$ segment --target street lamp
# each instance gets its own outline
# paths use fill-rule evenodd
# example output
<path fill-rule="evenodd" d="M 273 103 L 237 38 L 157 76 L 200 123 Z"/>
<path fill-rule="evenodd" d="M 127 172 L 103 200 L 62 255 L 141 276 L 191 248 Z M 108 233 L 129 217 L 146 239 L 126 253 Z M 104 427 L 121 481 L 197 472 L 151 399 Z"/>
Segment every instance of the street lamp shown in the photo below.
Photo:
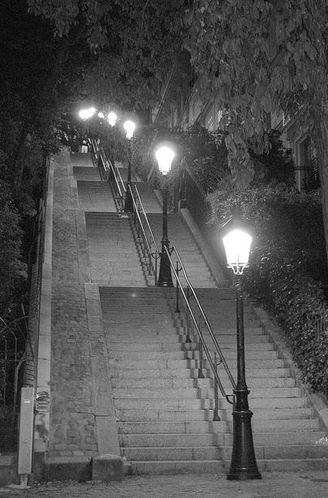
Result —
<path fill-rule="evenodd" d="M 113 111 L 109 112 L 109 113 L 107 117 L 107 120 L 111 127 L 114 127 L 117 121 L 117 114 Z"/>
<path fill-rule="evenodd" d="M 158 164 L 159 169 L 164 178 L 163 189 L 163 219 L 162 242 L 161 240 L 162 248 L 160 255 L 160 266 L 157 286 L 169 287 L 173 286 L 170 263 L 166 249 L 169 251 L 169 243 L 167 229 L 167 199 L 168 195 L 167 182 L 167 173 L 171 170 L 171 165 L 175 155 L 174 151 L 170 147 L 163 145 L 156 150 L 155 154 Z"/>
<path fill-rule="evenodd" d="M 96 110 L 94 107 L 92 107 L 85 109 L 81 109 L 78 114 L 79 114 L 80 119 L 84 120 L 88 120 L 89 119 L 95 114 Z"/>
<path fill-rule="evenodd" d="M 126 192 L 124 212 L 133 212 L 133 202 L 131 192 L 131 166 L 132 154 L 131 141 L 133 137 L 134 131 L 136 126 L 134 122 L 130 120 L 124 122 L 123 126 L 126 132 L 126 137 L 128 140 L 128 174 Z"/>
<path fill-rule="evenodd" d="M 243 314 L 244 310 L 242 283 L 242 276 L 244 269 L 248 266 L 249 256 L 252 240 L 245 224 L 237 214 L 228 221 L 224 227 L 223 242 L 227 260 L 227 264 L 232 270 L 235 276 L 236 298 L 237 330 L 237 383 L 234 391 L 235 397 L 233 412 L 233 446 L 230 470 L 227 479 L 236 480 L 261 479 L 261 475 L 258 470 L 256 460 L 254 448 L 251 424 L 252 413 L 249 409 L 248 402 L 248 397 L 249 391 L 246 383 L 245 366 L 244 318 Z"/>

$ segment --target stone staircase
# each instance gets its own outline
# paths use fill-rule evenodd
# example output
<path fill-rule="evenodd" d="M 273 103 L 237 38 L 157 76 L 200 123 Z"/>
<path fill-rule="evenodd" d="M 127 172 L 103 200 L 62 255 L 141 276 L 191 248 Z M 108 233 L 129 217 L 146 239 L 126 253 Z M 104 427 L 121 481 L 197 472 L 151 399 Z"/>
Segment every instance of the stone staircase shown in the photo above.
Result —
<path fill-rule="evenodd" d="M 249 403 L 253 414 L 252 423 L 255 449 L 259 467 L 263 470 L 277 471 L 287 469 L 293 470 L 314 469 L 326 469 L 328 464 L 328 454 L 327 447 L 318 444 L 325 434 L 316 415 L 303 386 L 295 381 L 285 361 L 278 353 L 276 346 L 268 333 L 261 326 L 251 307 L 246 304 L 244 313 L 246 352 L 246 379 L 250 390 Z M 230 369 L 236 379 L 236 345 L 235 296 L 231 290 L 223 289 L 197 289 L 197 293 Z M 213 381 L 208 379 L 211 375 L 205 359 L 206 380 L 198 379 L 201 396 L 207 401 L 209 409 L 213 409 Z M 187 356 L 190 360 L 190 367 L 199 369 L 199 352 L 196 347 L 198 341 L 194 339 L 191 344 L 186 345 L 190 350 Z M 225 400 L 222 396 L 219 401 L 219 406 L 224 412 L 224 420 L 232 424 L 232 414 Z M 232 434 L 228 432 L 224 436 L 225 458 L 231 458 L 232 442 Z M 229 383 L 225 371 L 219 366 L 218 371 L 225 388 L 229 393 Z M 178 318 L 178 325 L 186 326 L 183 312 Z M 207 342 L 211 343 L 209 335 L 204 328 L 203 335 Z"/>
<path fill-rule="evenodd" d="M 103 285 L 118 286 L 146 286 L 145 276 L 142 270 L 141 263 L 139 258 L 130 224 L 129 218 L 122 218 L 118 213 L 90 212 L 85 213 L 89 252 L 91 280 Z"/>
<path fill-rule="evenodd" d="M 76 170 L 80 203 L 84 206 L 88 240 L 91 280 L 99 284 L 104 326 L 122 456 L 127 459 L 131 473 L 224 472 L 229 468 L 232 446 L 232 407 L 220 394 L 219 401 L 220 422 L 213 422 L 213 378 L 206 362 L 203 371 L 205 378 L 198 378 L 199 360 L 198 343 L 194 335 L 191 343 L 186 343 L 186 317 L 184 312 L 175 313 L 174 290 L 149 287 L 145 278 L 129 221 L 115 212 L 107 185 L 100 184 L 97 169 L 83 173 L 84 166 Z M 245 307 L 246 376 L 250 392 L 250 408 L 254 413 L 252 420 L 255 449 L 260 470 L 277 471 L 281 470 L 328 469 L 328 447 L 317 444 L 325 434 L 303 388 L 292 375 L 284 359 L 280 356 L 272 338 L 261 326 L 250 305 Z M 214 279 L 190 231 L 180 215 L 169 214 L 168 233 L 171 244 L 178 248 L 187 271 L 235 378 L 236 353 L 235 297 L 231 289 L 217 289 Z M 138 187 L 147 210 L 150 223 L 159 243 L 161 239 L 162 220 L 160 205 L 148 185 L 138 182 Z M 227 392 L 232 393 L 226 375 L 219 366 L 219 372 Z M 127 171 L 121 166 L 123 179 Z"/>
<path fill-rule="evenodd" d="M 184 265 L 189 278 L 193 286 L 200 288 L 215 288 L 216 284 L 214 279 L 200 250 L 197 245 L 189 229 L 181 216 L 178 212 L 177 214 L 168 214 L 168 237 L 170 241 L 170 246 L 177 248 Z M 148 213 L 149 222 L 160 249 L 161 246 L 162 230 L 162 216 L 154 213 Z"/>
<path fill-rule="evenodd" d="M 150 473 L 222 471 L 224 463 L 221 457 L 223 447 L 216 444 L 216 434 L 211 432 L 207 409 L 202 406 L 202 401 L 198 394 L 197 382 L 188 361 L 181 338 L 177 333 L 168 305 L 167 294 L 175 293 L 172 289 L 150 288 L 100 288 L 100 292 L 106 337 L 112 371 L 112 382 L 122 455 L 131 463 L 131 473 Z"/>

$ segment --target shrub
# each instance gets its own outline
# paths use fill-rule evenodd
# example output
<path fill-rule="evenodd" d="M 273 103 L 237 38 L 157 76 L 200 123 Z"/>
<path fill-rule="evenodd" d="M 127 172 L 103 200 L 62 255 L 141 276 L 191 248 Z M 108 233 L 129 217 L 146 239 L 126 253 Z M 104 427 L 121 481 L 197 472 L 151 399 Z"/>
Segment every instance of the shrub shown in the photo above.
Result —
<path fill-rule="evenodd" d="M 233 206 L 240 206 L 247 220 L 254 225 L 255 237 L 249 268 L 245 274 L 245 288 L 254 297 L 260 300 L 272 311 L 285 332 L 295 360 L 303 374 L 304 380 L 310 384 L 314 390 L 328 393 L 328 372 L 325 366 L 328 362 L 328 306 L 324 292 L 324 287 L 327 281 L 327 267 L 320 199 L 318 193 L 305 194 L 278 185 L 259 188 L 251 188 L 244 192 L 238 193 L 228 189 L 224 188 L 209 196 L 209 201 L 212 208 L 212 222 L 221 223 L 227 219 Z"/>

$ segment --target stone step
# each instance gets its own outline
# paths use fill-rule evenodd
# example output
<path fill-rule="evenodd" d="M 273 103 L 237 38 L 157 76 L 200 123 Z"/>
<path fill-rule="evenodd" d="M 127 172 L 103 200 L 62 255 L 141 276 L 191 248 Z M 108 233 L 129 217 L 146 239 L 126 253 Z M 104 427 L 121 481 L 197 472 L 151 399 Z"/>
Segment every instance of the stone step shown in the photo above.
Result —
<path fill-rule="evenodd" d="M 197 399 L 195 392 L 193 396 L 179 396 L 173 392 L 171 396 L 167 396 L 162 398 L 155 398 L 149 397 L 140 398 L 129 396 L 119 397 L 115 390 L 114 397 L 116 407 L 121 409 L 136 409 L 141 407 L 144 409 L 150 409 L 159 408 L 163 410 L 181 409 L 207 409 L 214 410 L 214 399 L 204 398 Z M 281 409 L 283 419 L 285 417 L 286 411 L 290 412 L 294 411 L 298 413 L 302 409 L 307 409 L 305 398 L 255 398 L 249 403 L 256 416 L 260 416 L 264 411 L 266 414 L 272 411 L 269 418 L 278 418 Z M 229 410 L 229 406 L 226 400 L 222 398 L 217 401 L 220 411 Z M 312 411 L 306 413 L 312 415 Z M 269 416 L 265 415 L 266 419 Z"/>
<path fill-rule="evenodd" d="M 143 409 L 116 409 L 117 416 L 119 421 L 153 421 L 151 422 L 160 421 L 175 421 L 179 422 L 190 421 L 203 421 L 210 420 L 209 417 L 208 411 L 196 409 L 192 410 L 184 409 L 173 409 L 170 411 L 159 410 L 153 409 Z"/>
<path fill-rule="evenodd" d="M 132 461 L 130 469 L 130 474 L 135 475 L 159 475 L 172 474 L 195 473 L 199 474 L 204 473 L 221 473 L 226 472 L 226 468 L 227 464 L 222 460 L 196 460 L 174 461 Z"/>
<path fill-rule="evenodd" d="M 279 369 L 285 366 L 285 362 L 281 359 L 266 359 L 264 360 L 248 358 L 246 365 L 246 370 L 250 370 L 254 368 L 258 368 Z M 201 364 L 199 360 L 188 359 L 188 368 L 200 368 Z M 229 367 L 232 368 L 236 366 L 236 358 L 233 358 L 226 356 L 226 360 Z M 202 368 L 208 368 L 209 366 L 206 356 L 203 361 Z"/>
<path fill-rule="evenodd" d="M 111 381 L 113 386 L 116 387 L 136 389 L 143 388 L 159 390 L 166 387 L 183 387 L 198 386 L 203 389 L 213 389 L 213 381 L 210 379 L 198 379 L 197 374 L 193 377 L 188 378 L 176 377 L 154 378 L 146 377 L 136 378 L 130 377 L 126 378 L 120 377 L 113 377 Z M 281 378 L 264 378 L 266 379 L 258 378 L 253 378 L 249 384 L 251 387 L 251 393 L 259 387 L 266 390 L 283 387 L 291 387 L 295 386 L 295 379 L 288 377 L 283 377 Z M 232 389 L 230 384 L 226 379 L 223 386 L 229 394 Z"/>
<path fill-rule="evenodd" d="M 308 407 L 296 407 L 294 408 L 290 408 L 268 409 L 258 408 L 254 410 L 253 417 L 254 420 L 273 420 L 294 419 L 311 418 L 313 415 L 313 409 Z"/>
<path fill-rule="evenodd" d="M 182 344 L 173 340 L 169 340 L 163 342 L 160 336 L 158 341 L 153 341 L 150 343 L 133 343 L 125 341 L 123 344 L 119 341 L 115 343 L 111 338 L 111 343 L 110 347 L 111 351 L 114 351 L 119 353 L 125 352 L 134 353 L 138 353 L 146 351 L 153 352 L 173 352 L 181 350 Z M 138 340 L 139 342 L 139 335 Z"/>
<path fill-rule="evenodd" d="M 221 458 L 222 452 L 219 448 L 214 446 L 200 447 L 178 447 L 174 446 L 170 447 L 163 447 L 122 447 L 121 449 L 123 454 L 128 460 L 139 461 L 150 461 L 185 460 L 213 460 Z"/>
<path fill-rule="evenodd" d="M 196 447 L 217 446 L 214 434 L 207 433 L 203 434 L 193 434 L 161 433 L 151 434 L 121 434 L 119 437 L 121 446 L 130 448 L 139 447 Z"/>
<path fill-rule="evenodd" d="M 156 383 L 155 387 L 149 382 L 150 387 L 146 387 L 140 383 L 141 387 L 139 388 L 134 385 L 126 388 L 117 388 L 113 386 L 115 390 L 114 394 L 114 398 L 135 398 L 139 400 L 148 399 L 163 399 L 180 398 L 184 397 L 189 398 L 197 397 L 200 399 L 204 399 L 208 398 L 212 400 L 214 396 L 214 391 L 212 387 L 205 388 L 188 385 L 181 386 L 181 382 L 175 387 L 159 387 Z M 252 406 L 261 406 L 256 403 L 264 402 L 270 404 L 268 405 L 285 402 L 282 400 L 291 400 L 291 405 L 299 404 L 299 406 L 307 406 L 307 399 L 301 396 L 301 390 L 296 387 L 292 388 L 281 388 L 263 389 L 253 388 L 250 394 L 249 399 Z M 223 409 L 227 401 L 219 393 L 219 399 L 220 405 Z"/>
<path fill-rule="evenodd" d="M 196 360 L 163 358 L 161 359 L 120 359 L 120 367 L 122 370 L 129 369 L 140 369 L 138 368 L 147 369 L 154 369 L 156 368 L 161 369 L 170 368 L 175 369 L 179 368 L 196 369 L 201 368 L 200 362 Z M 286 368 L 283 368 L 283 360 L 268 360 L 264 361 L 256 360 L 248 360 L 246 367 L 246 371 L 251 373 L 255 370 L 255 374 L 260 369 L 264 369 L 266 363 L 267 365 L 266 370 L 270 372 L 277 370 L 278 372 L 272 375 L 275 376 L 279 375 L 279 371 L 282 370 L 281 376 L 285 376 Z M 235 366 L 235 362 L 228 361 L 228 365 L 232 370 Z M 204 359 L 203 369 L 207 368 L 208 362 Z M 130 337 L 136 338 L 137 331 L 136 334 Z"/>
<path fill-rule="evenodd" d="M 143 400 L 162 400 L 166 402 L 166 400 L 175 399 L 193 399 L 197 398 L 198 388 L 189 387 L 180 388 L 182 387 L 174 389 L 163 388 L 159 391 L 157 388 L 149 389 L 137 389 L 133 388 L 129 389 L 114 389 L 114 393 L 113 395 L 114 399 L 131 399 L 139 401 L 139 404 Z"/>
<path fill-rule="evenodd" d="M 199 410 L 212 407 L 205 405 L 210 405 L 210 400 L 203 400 L 195 398 L 190 398 L 172 397 L 164 399 L 142 399 L 142 402 L 140 399 L 128 397 L 129 398 L 117 398 L 116 396 L 114 400 L 116 409 L 123 410 L 140 410 L 138 409 L 153 411 L 157 410 L 166 411 L 191 410 Z"/>
<path fill-rule="evenodd" d="M 327 453 L 328 455 L 327 447 L 316 445 L 306 444 L 291 445 L 287 444 L 283 445 L 265 446 L 255 446 L 255 454 L 257 459 L 262 460 L 287 459 L 313 459 L 322 458 L 327 459 Z M 232 447 L 223 449 L 224 458 L 230 460 L 232 453 Z M 328 468 L 328 461 L 327 463 L 327 470 Z"/>
<path fill-rule="evenodd" d="M 272 419 L 261 419 L 253 416 L 252 420 L 252 424 L 253 430 L 255 434 L 283 432 L 297 431 L 310 430 L 319 430 L 319 422 L 317 418 L 298 418 L 295 416 L 294 418 Z"/>
<path fill-rule="evenodd" d="M 200 420 L 194 421 L 187 420 L 185 421 L 175 421 L 130 421 L 118 422 L 119 434 L 139 435 L 175 434 L 179 435 L 188 434 L 197 435 L 202 434 L 209 434 L 209 430 L 210 426 L 209 422 Z M 227 428 L 228 424 L 224 421 L 215 422 L 217 432 L 214 437 L 219 437 Z"/>
<path fill-rule="evenodd" d="M 261 351 L 257 351 L 249 350 L 245 352 L 245 356 L 247 363 L 251 360 L 265 361 L 266 360 L 274 360 L 278 358 L 278 354 L 276 350 Z M 236 351 L 227 350 L 223 350 L 222 352 L 225 359 L 228 360 L 232 360 L 236 361 L 237 355 Z M 198 350 L 189 351 L 183 352 L 186 358 L 198 360 L 200 355 Z M 149 354 L 148 352 L 144 355 Z"/>
<path fill-rule="evenodd" d="M 112 372 L 112 378 L 139 379 L 144 379 L 148 378 L 152 379 L 159 378 L 191 378 L 196 376 L 196 374 L 186 369 L 166 369 L 158 370 L 144 369 L 134 370 L 116 370 Z"/>
<path fill-rule="evenodd" d="M 267 447 L 276 446 L 281 447 L 297 445 L 314 445 L 318 446 L 320 439 L 325 436 L 325 432 L 313 431 L 308 431 L 304 430 L 302 431 L 290 431 L 259 434 L 253 434 L 254 443 L 255 447 Z M 233 440 L 233 434 L 227 434 L 224 436 L 225 444 L 228 446 L 232 446 Z M 219 440 L 222 434 L 218 434 Z M 327 446 L 326 448 L 326 454 L 327 452 Z"/>
<path fill-rule="evenodd" d="M 177 359 L 193 359 L 194 356 L 199 357 L 199 351 L 183 351 L 180 346 L 179 349 L 174 349 L 170 352 L 154 351 L 127 351 L 123 349 L 115 352 L 115 358 L 122 360 L 127 360 L 131 359 L 143 361 L 147 359 L 152 360 L 164 358 Z M 277 351 L 266 351 L 262 352 L 252 351 L 246 352 L 246 361 L 253 360 L 257 358 L 266 358 L 270 360 L 277 358 Z M 236 353 L 232 352 L 224 352 L 223 356 L 227 361 L 232 360 L 236 361 Z M 115 333 L 121 333 L 121 325 L 118 330 L 112 326 L 111 335 L 115 329 Z M 160 335 L 162 331 L 157 331 L 155 335 Z M 139 335 L 139 329 L 138 331 L 138 337 Z"/>

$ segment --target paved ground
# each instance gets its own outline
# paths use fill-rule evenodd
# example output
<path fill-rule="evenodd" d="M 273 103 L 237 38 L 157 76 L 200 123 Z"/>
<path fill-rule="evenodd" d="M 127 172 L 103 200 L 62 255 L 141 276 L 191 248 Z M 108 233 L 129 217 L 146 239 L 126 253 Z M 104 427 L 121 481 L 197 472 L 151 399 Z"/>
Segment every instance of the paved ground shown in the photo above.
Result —
<path fill-rule="evenodd" d="M 102 483 L 98 482 L 78 483 L 50 483 L 43 485 L 37 485 L 28 489 L 0 488 L 0 497 L 13 496 L 28 498 L 144 498 L 262 498 L 328 498 L 328 472 L 302 472 L 300 473 L 277 473 L 263 474 L 263 479 L 258 481 L 233 482 L 227 481 L 224 476 L 202 475 L 159 476 L 129 477 L 121 482 Z"/>

